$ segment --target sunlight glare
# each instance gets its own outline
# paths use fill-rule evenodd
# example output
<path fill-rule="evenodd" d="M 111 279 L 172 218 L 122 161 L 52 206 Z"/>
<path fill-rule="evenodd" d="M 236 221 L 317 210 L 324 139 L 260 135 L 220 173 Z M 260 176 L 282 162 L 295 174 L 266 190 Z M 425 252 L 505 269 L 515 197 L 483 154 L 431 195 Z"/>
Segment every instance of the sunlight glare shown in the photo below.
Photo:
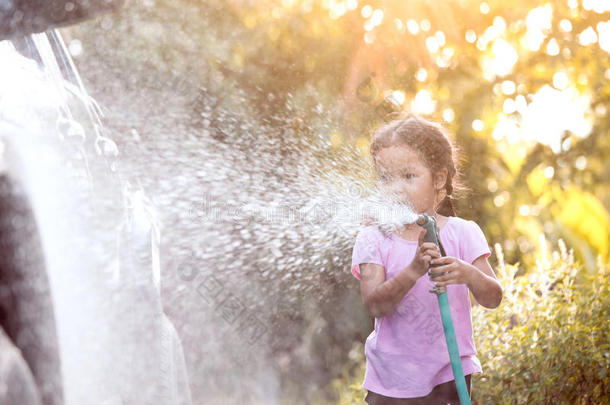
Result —
<path fill-rule="evenodd" d="M 503 106 L 503 112 L 507 114 L 511 114 L 515 112 L 516 110 L 516 105 L 515 101 L 511 98 L 508 98 L 504 101 Z"/>
<path fill-rule="evenodd" d="M 373 12 L 373 8 L 369 5 L 366 5 L 362 7 L 361 12 L 362 17 L 367 19 L 371 16 Z"/>
<path fill-rule="evenodd" d="M 413 35 L 415 35 L 419 33 L 419 26 L 417 22 L 415 20 L 411 19 L 407 21 L 407 28 L 409 32 Z"/>
<path fill-rule="evenodd" d="M 568 77 L 566 73 L 562 71 L 561 71 L 554 73 L 553 80 L 553 86 L 556 88 L 560 90 L 567 88 L 569 81 Z"/>
<path fill-rule="evenodd" d="M 482 131 L 484 129 L 484 125 L 483 121 L 479 119 L 476 119 L 472 121 L 472 129 L 478 132 Z"/>
<path fill-rule="evenodd" d="M 538 51 L 544 40 L 547 33 L 551 28 L 552 16 L 553 10 L 550 4 L 546 4 L 546 5 L 532 9 L 528 14 L 526 18 L 526 22 L 527 30 L 524 38 L 525 46 L 528 49 L 532 51 Z"/>
<path fill-rule="evenodd" d="M 430 114 L 434 112 L 437 103 L 433 100 L 429 91 L 422 89 L 416 93 L 416 95 L 411 104 L 411 109 L 417 114 Z"/>
<path fill-rule="evenodd" d="M 475 31 L 471 29 L 470 29 L 466 31 L 465 36 L 466 41 L 470 43 L 474 43 L 476 41 L 477 37 Z"/>
<path fill-rule="evenodd" d="M 446 42 L 445 36 L 443 32 L 443 31 L 438 30 L 440 31 L 436 31 L 435 36 L 440 47 L 444 46 Z"/>
<path fill-rule="evenodd" d="M 380 25 L 383 20 L 384 16 L 384 15 L 383 11 L 380 9 L 376 9 L 373 13 L 371 19 L 372 24 L 375 26 L 376 26 Z"/>
<path fill-rule="evenodd" d="M 597 41 L 597 35 L 593 27 L 588 27 L 579 34 L 579 43 L 584 46 L 590 45 L 596 43 Z"/>
<path fill-rule="evenodd" d="M 519 139 L 519 129 L 514 120 L 506 117 L 501 117 L 495 127 L 492 133 L 492 137 L 497 141 L 501 140 L 505 138 L 512 144 Z"/>
<path fill-rule="evenodd" d="M 571 22 L 567 19 L 564 19 L 560 21 L 560 28 L 565 32 L 571 32 L 572 28 L 572 26 Z"/>
<path fill-rule="evenodd" d="M 428 75 L 428 73 L 426 69 L 424 68 L 420 68 L 416 73 L 416 79 L 421 82 L 425 81 L 427 79 Z"/>
<path fill-rule="evenodd" d="M 405 100 L 405 94 L 404 92 L 399 90 L 395 90 L 394 92 L 393 90 L 391 97 L 393 101 L 400 105 L 404 104 Z"/>
<path fill-rule="evenodd" d="M 347 0 L 346 3 L 347 8 L 348 10 L 352 10 L 356 9 L 358 5 L 358 1 L 356 0 Z"/>
<path fill-rule="evenodd" d="M 565 130 L 570 131 L 580 137 L 586 137 L 592 130 L 591 122 L 586 118 L 586 114 L 590 107 L 590 97 L 579 93 L 572 87 L 559 91 L 545 84 L 535 95 L 533 100 L 522 114 L 521 137 L 527 141 L 536 141 L 549 146 L 557 154 L 561 149 L 561 139 Z"/>
<path fill-rule="evenodd" d="M 597 29 L 599 36 L 599 46 L 606 52 L 610 53 L 610 21 L 606 21 L 604 22 L 599 22 L 597 25 Z"/>
<path fill-rule="evenodd" d="M 493 75 L 504 76 L 510 73 L 518 60 L 518 56 L 517 51 L 505 40 L 501 38 L 495 40 L 492 46 L 492 51 L 493 57 L 485 57 L 482 63 L 483 65 L 484 75 L 486 79 L 493 79 Z"/>
<path fill-rule="evenodd" d="M 488 14 L 490 12 L 490 8 L 488 4 L 489 3 L 483 2 L 480 5 L 480 12 L 483 14 Z"/>
<path fill-rule="evenodd" d="M 558 43 L 555 38 L 551 38 L 553 39 L 550 39 L 547 45 L 546 51 L 548 55 L 553 56 L 555 56 L 559 54 L 560 50 Z"/>
<path fill-rule="evenodd" d="M 429 36 L 431 37 L 427 37 L 425 42 L 426 46 L 429 51 L 429 52 L 434 53 L 438 52 L 439 48 L 439 46 L 437 38 L 433 36 Z"/>
<path fill-rule="evenodd" d="M 443 117 L 444 121 L 450 123 L 451 121 L 452 123 L 455 118 L 455 114 L 454 110 L 450 108 L 446 108 L 443 112 Z"/>
<path fill-rule="evenodd" d="M 607 1 L 609 0 L 583 0 L 582 4 L 584 9 L 589 11 L 592 10 L 597 13 L 601 14 L 610 11 L 610 2 Z"/>
<path fill-rule="evenodd" d="M 514 94 L 516 90 L 516 86 L 514 82 L 510 80 L 506 80 L 502 82 L 501 86 L 502 92 L 506 95 L 510 95 Z"/>

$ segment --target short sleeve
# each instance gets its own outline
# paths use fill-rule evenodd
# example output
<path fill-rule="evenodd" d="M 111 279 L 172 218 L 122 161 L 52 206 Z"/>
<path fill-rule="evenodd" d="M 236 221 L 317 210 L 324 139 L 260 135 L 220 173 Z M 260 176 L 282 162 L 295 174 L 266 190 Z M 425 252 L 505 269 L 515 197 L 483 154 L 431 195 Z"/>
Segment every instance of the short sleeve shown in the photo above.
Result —
<path fill-rule="evenodd" d="M 461 259 L 471 264 L 472 264 L 474 260 L 484 254 L 486 258 L 491 255 L 491 251 L 484 233 L 476 222 L 469 220 L 465 223 L 460 241 Z"/>
<path fill-rule="evenodd" d="M 383 236 L 375 225 L 364 227 L 358 234 L 353 249 L 351 271 L 354 276 L 359 280 L 361 279 L 359 265 L 363 263 L 372 263 L 385 266 L 383 262 L 380 248 Z"/>

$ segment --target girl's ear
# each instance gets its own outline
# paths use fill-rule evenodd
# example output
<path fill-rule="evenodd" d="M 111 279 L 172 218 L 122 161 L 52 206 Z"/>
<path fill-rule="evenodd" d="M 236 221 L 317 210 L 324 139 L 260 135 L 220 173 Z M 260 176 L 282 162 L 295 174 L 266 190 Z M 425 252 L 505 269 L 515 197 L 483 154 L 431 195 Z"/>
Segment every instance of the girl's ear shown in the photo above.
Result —
<path fill-rule="evenodd" d="M 434 179 L 434 186 L 436 190 L 440 190 L 445 188 L 446 183 L 448 174 L 448 172 L 447 168 L 442 168 L 442 169 L 436 172 Z"/>

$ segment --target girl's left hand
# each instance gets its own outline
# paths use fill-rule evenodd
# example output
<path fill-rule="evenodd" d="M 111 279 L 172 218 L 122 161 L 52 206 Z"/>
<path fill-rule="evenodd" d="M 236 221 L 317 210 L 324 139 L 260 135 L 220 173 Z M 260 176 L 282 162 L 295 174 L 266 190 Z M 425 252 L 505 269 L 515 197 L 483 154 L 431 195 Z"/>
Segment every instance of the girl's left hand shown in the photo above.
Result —
<path fill-rule="evenodd" d="M 474 270 L 476 270 L 473 266 L 456 257 L 445 256 L 444 257 L 436 258 L 430 261 L 430 264 L 441 264 L 437 267 L 430 267 L 428 271 L 430 273 L 447 273 L 440 276 L 433 277 L 429 277 L 432 282 L 438 287 L 443 287 L 449 284 L 469 284 Z"/>

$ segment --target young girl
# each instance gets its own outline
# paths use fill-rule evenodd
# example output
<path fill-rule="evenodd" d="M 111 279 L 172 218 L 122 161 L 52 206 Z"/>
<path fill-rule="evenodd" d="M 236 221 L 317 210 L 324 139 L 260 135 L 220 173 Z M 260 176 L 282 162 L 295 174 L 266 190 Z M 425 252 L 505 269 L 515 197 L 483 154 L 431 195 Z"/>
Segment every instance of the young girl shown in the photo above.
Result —
<path fill-rule="evenodd" d="M 388 404 L 460 404 L 450 362 L 435 288 L 446 288 L 463 370 L 470 393 L 470 374 L 483 372 L 476 354 L 471 319 L 469 289 L 479 304 L 487 308 L 496 308 L 502 300 L 502 288 L 487 260 L 491 253 L 484 235 L 477 223 L 456 216 L 451 201 L 456 172 L 452 145 L 439 125 L 420 118 L 412 118 L 389 122 L 375 132 L 370 147 L 378 183 L 382 191 L 392 193 L 411 205 L 417 214 L 426 213 L 435 218 L 445 256 L 441 256 L 435 244 L 424 242 L 424 229 L 415 224 L 406 225 L 389 234 L 374 225 L 365 226 L 357 236 L 353 251 L 351 272 L 359 280 L 364 304 L 375 320 L 374 330 L 365 342 L 366 370 L 362 387 L 368 390 L 365 400 L 369 405 Z M 425 276 L 431 263 L 441 264 L 432 271 L 446 274 L 433 278 Z"/>

